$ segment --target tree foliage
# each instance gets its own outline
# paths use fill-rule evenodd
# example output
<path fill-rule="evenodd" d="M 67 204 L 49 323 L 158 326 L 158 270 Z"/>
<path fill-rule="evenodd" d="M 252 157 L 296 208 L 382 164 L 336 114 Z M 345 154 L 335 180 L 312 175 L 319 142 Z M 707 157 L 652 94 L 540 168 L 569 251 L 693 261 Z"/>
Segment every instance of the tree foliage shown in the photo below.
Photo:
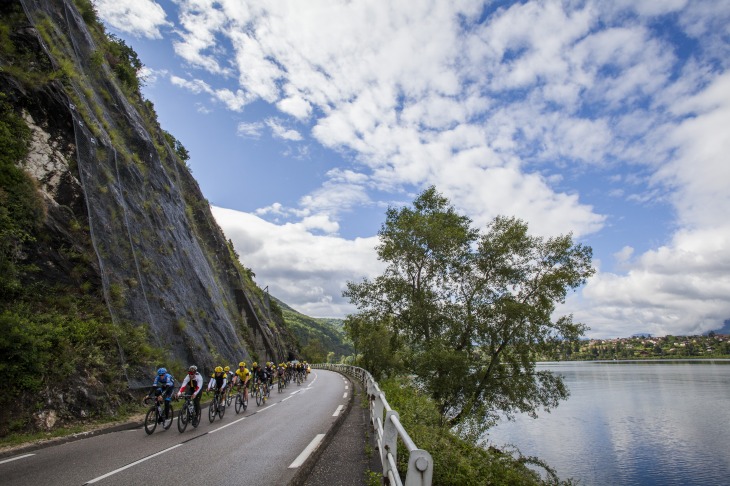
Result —
<path fill-rule="evenodd" d="M 582 285 L 593 272 L 590 247 L 573 243 L 571 234 L 546 238 L 529 235 L 527 223 L 515 218 L 497 217 L 482 231 L 474 229 L 470 219 L 457 213 L 447 200 L 432 187 L 417 196 L 412 207 L 389 208 L 379 234 L 378 258 L 387 263 L 386 271 L 375 279 L 348 283 L 345 295 L 358 309 L 357 315 L 349 316 L 347 328 L 363 363 L 370 366 L 387 365 L 378 373 L 387 374 L 397 366 L 383 356 L 397 357 L 397 361 L 416 377 L 416 383 L 435 400 L 443 423 L 459 428 L 465 434 L 478 433 L 503 414 L 510 416 L 517 412 L 535 413 L 540 408 L 550 409 L 569 394 L 560 377 L 535 370 L 536 355 L 542 347 L 559 339 L 576 339 L 584 334 L 585 326 L 573 322 L 571 315 L 553 319 L 556 304 L 564 301 L 568 291 Z"/>

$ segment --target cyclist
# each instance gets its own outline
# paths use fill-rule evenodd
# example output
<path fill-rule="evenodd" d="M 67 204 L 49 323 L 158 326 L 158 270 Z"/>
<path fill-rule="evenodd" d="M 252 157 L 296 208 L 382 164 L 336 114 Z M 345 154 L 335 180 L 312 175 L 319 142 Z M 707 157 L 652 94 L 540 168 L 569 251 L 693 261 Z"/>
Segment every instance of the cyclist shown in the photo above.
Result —
<path fill-rule="evenodd" d="M 296 368 L 296 372 L 300 381 L 304 381 L 303 366 L 302 362 L 301 361 L 297 363 Z"/>
<path fill-rule="evenodd" d="M 184 390 L 189 383 L 191 385 L 192 393 L 191 393 L 195 409 L 196 415 L 200 415 L 200 406 L 201 394 L 203 383 L 203 377 L 198 371 L 197 366 L 193 365 L 188 368 L 188 374 L 181 384 L 181 387 L 178 392 L 178 398 L 183 395 Z"/>
<path fill-rule="evenodd" d="M 159 418 L 160 423 L 167 419 L 170 412 L 170 403 L 174 390 L 175 382 L 173 376 L 167 372 L 166 368 L 162 367 L 157 370 L 157 375 L 154 380 L 152 387 L 156 397 L 159 396 L 164 396 L 165 405 L 164 416 Z M 153 392 L 150 392 L 149 397 L 151 398 Z"/>
<path fill-rule="evenodd" d="M 234 378 L 235 374 L 231 371 L 229 366 L 225 366 L 224 369 L 224 373 L 226 374 L 227 382 L 227 386 L 226 395 L 230 394 L 231 391 L 233 386 Z"/>
<path fill-rule="evenodd" d="M 274 376 L 276 376 L 275 370 L 273 362 L 267 362 L 266 370 L 268 379 L 268 385 L 269 389 L 273 389 L 273 382 Z"/>
<path fill-rule="evenodd" d="M 213 375 L 211 375 L 211 379 L 208 385 L 207 391 L 220 391 L 220 397 L 221 403 L 225 403 L 225 393 L 227 382 L 227 375 L 221 366 L 217 366 Z"/>
<path fill-rule="evenodd" d="M 256 362 L 252 363 L 253 369 L 254 384 L 261 383 L 263 387 L 262 392 L 264 398 L 266 394 L 265 392 L 265 388 L 268 382 L 268 377 L 266 372 L 266 368 L 261 366 Z"/>
<path fill-rule="evenodd" d="M 249 382 L 251 375 L 250 371 L 246 367 L 246 363 L 242 361 L 239 363 L 239 367 L 235 373 L 234 378 L 239 386 L 243 386 L 243 395 L 245 400 L 249 399 L 248 398 L 248 388 Z"/>
<path fill-rule="evenodd" d="M 278 365 L 275 369 L 276 376 L 279 383 L 281 383 L 281 387 L 284 387 L 286 383 L 285 382 L 285 365 L 283 362 L 278 364 Z"/>

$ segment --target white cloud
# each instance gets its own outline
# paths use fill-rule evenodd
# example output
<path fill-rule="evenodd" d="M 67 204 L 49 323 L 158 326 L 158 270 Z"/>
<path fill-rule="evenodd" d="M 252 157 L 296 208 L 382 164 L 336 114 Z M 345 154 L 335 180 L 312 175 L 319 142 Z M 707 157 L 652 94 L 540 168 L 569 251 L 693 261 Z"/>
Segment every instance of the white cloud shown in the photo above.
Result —
<path fill-rule="evenodd" d="M 237 135 L 246 138 L 251 138 L 256 139 L 260 138 L 264 127 L 264 124 L 260 122 L 240 122 L 237 127 Z"/>
<path fill-rule="evenodd" d="M 195 94 L 205 93 L 212 94 L 214 93 L 214 90 L 204 81 L 198 79 L 194 80 L 187 80 L 171 74 L 170 79 L 171 83 L 176 86 L 181 87 Z"/>
<path fill-rule="evenodd" d="M 295 130 L 284 127 L 281 121 L 275 118 L 268 118 L 265 122 L 267 126 L 271 129 L 272 133 L 275 138 L 292 141 L 301 141 L 303 138 L 300 133 Z"/>
<path fill-rule="evenodd" d="M 158 39 L 162 37 L 160 29 L 172 25 L 166 19 L 166 13 L 160 5 L 153 0 L 97 0 L 93 3 L 101 19 L 118 30 L 139 37 Z"/>
<path fill-rule="evenodd" d="M 277 104 L 279 110 L 296 118 L 302 120 L 307 118 L 311 115 L 312 108 L 311 104 L 301 97 L 299 96 L 292 96 L 280 100 Z"/>
<path fill-rule="evenodd" d="M 676 100 L 672 110 L 680 118 L 670 131 L 665 143 L 673 157 L 656 172 L 656 183 L 672 187 L 671 199 L 676 210 L 678 228 L 666 245 L 650 250 L 626 263 L 628 270 L 627 274 L 600 273 L 590 281 L 583 291 L 582 299 L 572 299 L 568 308 L 591 327 L 596 336 L 619 336 L 644 331 L 659 335 L 700 333 L 719 328 L 730 315 L 730 225 L 727 218 L 730 208 L 730 193 L 727 189 L 730 173 L 727 156 L 730 151 L 730 140 L 726 128 L 730 123 L 730 74 L 717 78 L 705 89 L 692 96 Z M 627 257 L 632 255 L 625 249 L 618 255 Z"/>
<path fill-rule="evenodd" d="M 332 236 L 316 236 L 311 234 L 307 228 L 299 224 L 274 225 L 250 214 L 212 206 L 213 214 L 225 233 L 232 241 L 244 265 L 254 270 L 257 283 L 263 287 L 268 285 L 271 293 L 299 311 L 314 317 L 338 317 L 355 311 L 342 296 L 346 281 L 359 281 L 365 277 L 372 278 L 382 272 L 384 266 L 377 259 L 375 251 L 376 237 L 348 240 Z"/>
<path fill-rule="evenodd" d="M 672 212 L 669 233 L 660 244 L 638 254 L 633 248 L 647 248 L 646 241 L 613 241 L 603 261 L 614 255 L 623 274 L 601 271 L 566 306 L 601 335 L 620 335 L 637 331 L 678 333 L 691 329 L 707 329 L 730 316 L 730 310 L 716 292 L 726 290 L 727 279 L 720 271 L 730 261 L 728 235 L 730 152 L 730 78 L 728 74 L 730 10 L 719 0 L 520 2 L 497 8 L 478 24 L 484 6 L 478 2 L 356 2 L 332 0 L 293 1 L 179 0 L 180 14 L 176 51 L 192 68 L 208 71 L 203 76 L 171 77 L 173 84 L 214 99 L 235 112 L 256 102 L 277 108 L 280 116 L 263 115 L 262 122 L 238 125 L 240 136 L 258 137 L 266 125 L 275 138 L 287 141 L 313 141 L 340 154 L 343 164 L 320 178 L 319 186 L 300 196 L 296 208 L 273 203 L 258 213 L 290 222 L 278 227 L 249 219 L 248 224 L 283 240 L 294 235 L 305 244 L 288 246 L 301 260 L 314 245 L 350 244 L 334 236 L 313 236 L 307 232 L 335 235 L 352 209 L 373 205 L 376 190 L 398 202 L 419 188 L 433 184 L 480 226 L 499 213 L 525 218 L 533 231 L 542 235 L 571 232 L 583 242 L 596 235 L 608 240 L 606 221 L 621 221 L 618 206 L 599 205 L 606 199 L 639 205 L 666 204 Z M 339 301 L 326 284 L 313 277 L 308 283 L 320 310 Z M 294 283 L 278 285 L 294 298 Z M 671 40 L 672 30 L 682 31 L 682 41 Z M 251 244 L 259 238 L 249 235 L 240 244 Z M 657 30 L 666 21 L 672 28 Z"/>

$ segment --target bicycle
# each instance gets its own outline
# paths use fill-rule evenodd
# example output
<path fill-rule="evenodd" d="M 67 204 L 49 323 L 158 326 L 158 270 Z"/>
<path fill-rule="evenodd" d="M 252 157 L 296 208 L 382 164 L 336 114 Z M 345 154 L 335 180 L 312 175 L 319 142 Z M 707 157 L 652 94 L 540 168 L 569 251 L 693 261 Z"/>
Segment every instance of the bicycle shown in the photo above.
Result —
<path fill-rule="evenodd" d="M 226 397 L 226 407 L 230 407 L 233 401 L 233 385 L 229 383 L 227 386 Z"/>
<path fill-rule="evenodd" d="M 196 414 L 194 402 L 191 395 L 185 395 L 185 402 L 178 416 L 178 429 L 180 433 L 184 432 L 189 422 L 195 429 L 198 426 L 200 421 L 200 410 Z"/>
<path fill-rule="evenodd" d="M 257 381 L 254 385 L 253 392 L 258 407 L 267 400 L 266 392 L 266 385 L 260 381 Z"/>
<path fill-rule="evenodd" d="M 174 414 L 172 405 L 170 402 L 169 411 L 169 415 L 163 419 L 164 415 L 164 398 L 162 395 L 158 395 L 155 399 L 155 401 L 146 414 L 144 424 L 145 432 L 150 436 L 155 430 L 158 423 L 161 423 L 164 430 L 169 429 L 172 423 Z M 152 397 L 148 395 L 144 400 L 144 404 L 147 405 Z"/>
<path fill-rule="evenodd" d="M 219 390 L 216 390 L 213 399 L 210 404 L 208 412 L 209 421 L 213 423 L 217 414 L 221 420 L 224 416 L 226 404 L 225 400 L 221 400 L 221 394 Z"/>
<path fill-rule="evenodd" d="M 284 379 L 284 377 L 283 376 L 279 376 L 277 383 L 278 392 L 281 393 L 282 393 L 285 386 Z"/>
<path fill-rule="evenodd" d="M 246 411 L 248 404 L 248 399 L 247 395 L 244 390 L 245 390 L 245 385 L 239 383 L 237 393 L 235 399 L 235 411 L 237 415 L 241 410 Z"/>

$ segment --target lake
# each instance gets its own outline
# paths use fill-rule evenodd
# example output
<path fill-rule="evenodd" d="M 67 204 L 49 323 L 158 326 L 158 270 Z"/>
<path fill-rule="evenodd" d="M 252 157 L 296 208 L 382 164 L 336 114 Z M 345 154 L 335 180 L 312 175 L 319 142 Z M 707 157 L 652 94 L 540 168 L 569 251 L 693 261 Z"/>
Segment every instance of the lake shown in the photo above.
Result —
<path fill-rule="evenodd" d="M 546 369 L 562 375 L 572 395 L 550 413 L 541 412 L 536 420 L 520 414 L 515 422 L 503 422 L 489 431 L 487 441 L 493 445 L 515 444 L 524 455 L 539 457 L 555 469 L 561 479 L 574 478 L 586 486 L 621 485 L 703 485 L 730 485 L 730 360 L 686 360 L 679 361 L 552 362 L 539 364 L 537 369 Z"/>

